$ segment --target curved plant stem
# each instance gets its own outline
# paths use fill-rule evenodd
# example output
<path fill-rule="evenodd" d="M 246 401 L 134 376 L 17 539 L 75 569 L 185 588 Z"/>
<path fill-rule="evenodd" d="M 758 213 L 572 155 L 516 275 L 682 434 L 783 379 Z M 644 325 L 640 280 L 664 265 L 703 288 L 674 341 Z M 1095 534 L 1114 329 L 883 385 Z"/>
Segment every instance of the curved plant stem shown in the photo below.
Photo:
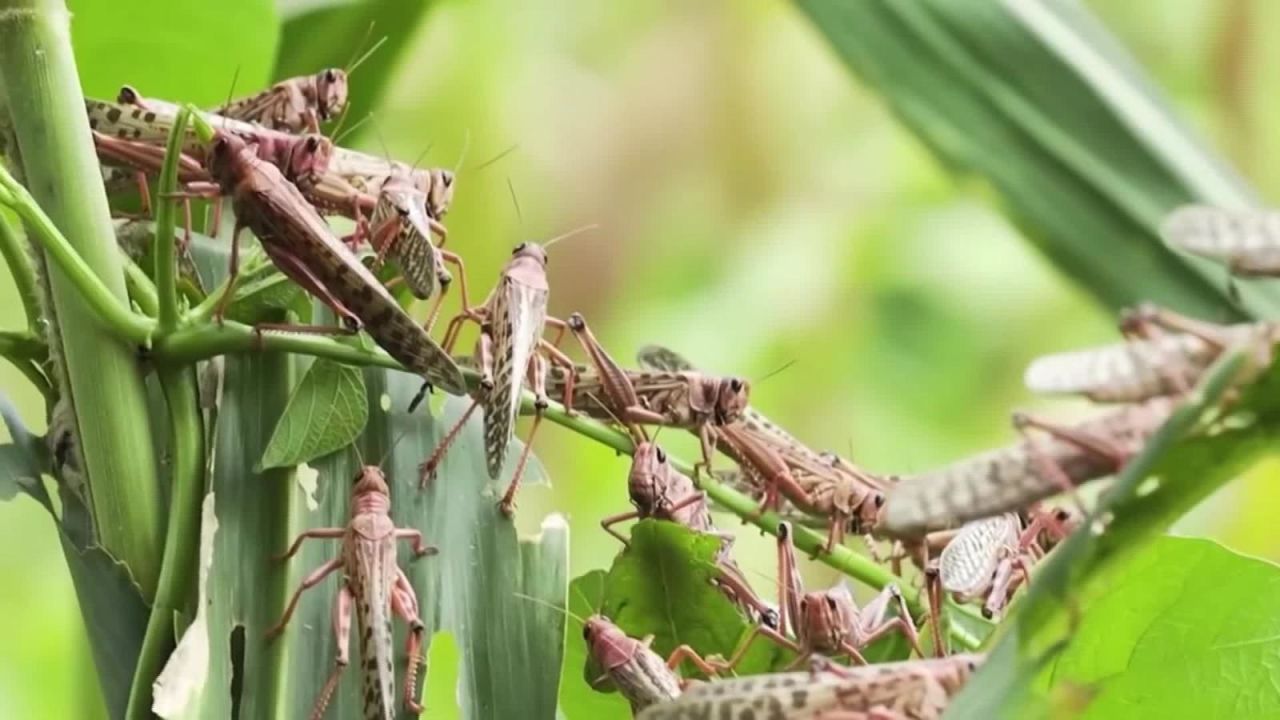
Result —
<path fill-rule="evenodd" d="M 75 445 L 83 465 L 97 539 L 105 550 L 127 565 L 146 600 L 152 597 L 158 580 L 163 532 L 159 485 L 145 385 L 137 367 L 136 344 L 147 344 L 156 322 L 129 311 L 120 255 L 88 123 L 71 44 L 68 12 L 63 0 L 0 0 L 0 74 L 25 178 L 33 192 L 29 194 L 8 172 L 0 171 L 0 202 L 11 206 L 27 225 L 28 240 L 44 247 L 48 268 L 46 296 L 51 299 L 51 348 L 66 386 L 58 389 L 75 413 Z"/>
<path fill-rule="evenodd" d="M 402 366 L 380 350 L 365 349 L 324 337 L 270 333 L 260 336 L 247 326 L 229 321 L 220 327 L 210 325 L 181 330 L 171 335 L 158 338 L 153 351 L 161 362 L 190 363 L 220 354 L 254 352 L 288 352 L 322 357 L 350 364 L 403 370 Z M 914 614 L 924 612 L 924 606 L 917 590 L 877 563 L 844 547 L 838 547 L 830 553 L 824 552 L 825 536 L 807 528 L 792 527 L 795 546 L 830 567 L 877 588 L 892 584 L 898 585 Z M 781 517 L 775 513 L 756 514 L 757 501 L 705 475 L 698 485 L 720 506 L 767 532 L 776 535 Z M 570 414 L 554 402 L 543 414 L 546 419 L 623 453 L 633 453 L 633 445 L 628 435 L 578 413 Z M 953 640 L 968 648 L 976 648 L 981 641 L 953 623 L 951 630 Z M 521 412 L 532 413 L 533 394 L 525 391 Z M 673 465 L 687 474 L 692 472 L 691 464 L 672 458 Z M 479 381 L 473 370 L 462 368 L 469 386 Z"/>
<path fill-rule="evenodd" d="M 30 361 L 4 356 L 41 394 L 48 405 L 56 402 L 57 397 L 47 378 L 37 365 Z"/>
<path fill-rule="evenodd" d="M 107 328 L 120 337 L 139 345 L 149 345 L 156 326 L 155 321 L 131 312 L 116 293 L 90 267 L 86 260 L 67 239 L 32 196 L 4 168 L 0 166 L 0 203 L 10 207 L 24 222 L 83 300 Z M 116 254 L 114 231 L 111 236 L 111 251 Z M 120 271 L 120 263 L 117 258 L 112 264 Z"/>
<path fill-rule="evenodd" d="M 143 270 L 129 258 L 122 258 L 126 282 L 130 296 L 142 312 L 150 316 L 155 316 L 158 311 L 158 303 L 157 288 Z"/>
<path fill-rule="evenodd" d="M 161 367 L 158 374 L 167 405 L 171 440 L 172 471 L 170 505 L 162 565 L 156 593 L 132 685 L 126 717 L 139 720 L 151 717 L 152 684 L 162 668 L 173 642 L 174 614 L 183 611 L 184 602 L 193 596 L 192 589 L 198 563 L 197 551 L 200 534 L 200 517 L 204 488 L 204 438 L 195 377 L 192 367 Z"/>
<path fill-rule="evenodd" d="M 41 315 L 35 268 L 24 242 L 17 230 L 5 215 L 0 212 L 0 256 L 3 256 L 13 278 L 26 317 L 27 327 L 35 330 Z"/>
<path fill-rule="evenodd" d="M 158 184 L 160 202 L 157 210 L 153 245 L 155 261 L 154 277 L 159 301 L 159 327 L 162 332 L 170 332 L 176 328 L 178 321 L 178 302 L 176 280 L 175 236 L 174 225 L 176 201 L 172 196 L 177 186 L 177 167 L 182 151 L 182 144 L 191 112 L 185 105 L 177 112 L 168 140 L 166 152 Z"/>

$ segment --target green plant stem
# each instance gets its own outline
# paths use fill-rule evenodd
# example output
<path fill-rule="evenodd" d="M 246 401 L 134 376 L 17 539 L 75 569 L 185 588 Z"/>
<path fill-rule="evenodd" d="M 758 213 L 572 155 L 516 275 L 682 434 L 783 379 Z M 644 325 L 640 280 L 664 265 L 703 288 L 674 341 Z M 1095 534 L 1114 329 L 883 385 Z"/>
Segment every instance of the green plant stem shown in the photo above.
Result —
<path fill-rule="evenodd" d="M 0 251 L 9 269 L 23 307 L 28 328 L 36 329 L 41 315 L 35 268 L 24 242 L 17 230 L 5 215 L 0 212 Z"/>
<path fill-rule="evenodd" d="M 46 377 L 37 365 L 30 361 L 4 356 L 41 394 L 48 405 L 56 402 L 57 396 Z"/>
<path fill-rule="evenodd" d="M 0 167 L 0 203 L 9 207 L 19 215 L 72 287 L 105 327 L 120 337 L 136 344 L 149 345 L 156 325 L 154 320 L 131 312 L 123 300 L 124 288 L 121 283 L 119 293 L 101 278 L 110 276 L 97 274 L 90 266 L 87 255 L 82 256 L 41 207 L 51 207 L 46 203 L 40 203 L 2 167 Z M 119 279 L 122 271 L 121 261 L 117 258 L 111 262 Z M 111 252 L 116 253 L 114 230 L 107 226 L 111 233 Z M 0 0 L 0 12 L 4 6 Z"/>
<path fill-rule="evenodd" d="M 189 108 L 185 106 L 177 112 L 168 140 L 165 156 L 158 183 L 158 201 L 153 248 L 155 263 L 154 277 L 159 298 L 159 327 L 162 332 L 170 332 L 176 328 L 178 321 L 178 298 L 176 280 L 175 234 L 174 225 L 177 200 L 172 196 L 177 189 L 178 163 L 182 153 L 182 143 L 191 114 Z"/>
<path fill-rule="evenodd" d="M 159 301 L 156 287 L 151 280 L 141 268 L 129 258 L 123 258 L 126 283 L 131 297 L 141 311 L 148 315 L 153 316 L 157 314 Z"/>
<path fill-rule="evenodd" d="M 133 681 L 126 718 L 142 720 L 151 717 L 152 684 L 160 672 L 173 644 L 174 614 L 184 610 L 184 605 L 192 596 L 198 563 L 201 509 L 204 492 L 204 437 L 199 406 L 197 384 L 191 367 L 160 367 L 159 379 L 166 400 L 171 437 L 172 477 L 170 504 L 163 559 L 156 593 Z"/>
<path fill-rule="evenodd" d="M 221 327 L 210 325 L 181 330 L 171 335 L 158 338 L 153 351 L 163 362 L 190 363 L 220 354 L 255 352 L 288 352 L 322 357 L 350 364 L 403 370 L 402 366 L 380 350 L 367 350 L 319 336 L 267 333 L 260 337 L 248 326 L 228 321 Z M 844 547 L 838 547 L 829 553 L 825 551 L 826 537 L 807 528 L 793 526 L 793 537 L 796 547 L 836 570 L 878 588 L 893 584 L 898 585 L 914 614 L 926 610 L 917 590 L 875 562 Z M 777 513 L 757 514 L 757 501 L 705 475 L 698 485 L 719 505 L 774 536 L 782 519 Z M 631 454 L 634 446 L 627 435 L 579 413 L 570 414 L 554 402 L 543 414 L 546 419 L 620 452 Z M 967 648 L 976 648 L 980 641 L 952 623 L 950 631 L 954 640 Z M 525 391 L 521 412 L 532 413 L 533 394 Z M 690 464 L 672 458 L 673 465 L 685 473 L 693 472 Z M 473 385 L 479 378 L 473 370 L 462 368 L 468 384 Z"/>
<path fill-rule="evenodd" d="M 12 207 L 27 224 L 28 238 L 39 242 L 53 262 L 48 264 L 47 290 L 56 324 L 48 330 L 57 334 L 58 361 L 68 385 L 58 390 L 70 398 L 76 417 L 76 441 L 88 485 L 97 541 L 128 567 L 146 600 L 153 596 L 159 574 L 162 534 L 159 487 L 145 385 L 136 365 L 136 345 L 148 342 L 155 321 L 129 312 L 121 262 L 89 127 L 71 45 L 69 15 L 63 0 L 0 0 L 0 76 L 8 107 L 12 109 L 13 131 L 32 194 L 0 170 L 0 201 Z"/>

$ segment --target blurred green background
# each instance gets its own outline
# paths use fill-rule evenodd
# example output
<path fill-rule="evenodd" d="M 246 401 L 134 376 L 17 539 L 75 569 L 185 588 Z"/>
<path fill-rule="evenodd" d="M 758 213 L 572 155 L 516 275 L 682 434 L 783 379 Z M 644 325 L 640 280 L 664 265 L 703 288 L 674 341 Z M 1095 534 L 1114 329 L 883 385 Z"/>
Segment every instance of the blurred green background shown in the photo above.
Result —
<path fill-rule="evenodd" d="M 554 247 L 549 265 L 554 315 L 582 310 L 606 345 L 624 362 L 644 342 L 664 342 L 711 368 L 759 379 L 792 360 L 790 368 L 755 385 L 753 403 L 816 446 L 841 450 L 876 470 L 915 472 L 1010 438 L 1006 417 L 1014 407 L 1071 416 L 1084 406 L 1033 399 L 1020 387 L 1022 368 L 1036 354 L 1113 339 L 1112 319 L 1035 251 L 1001 215 L 985 187 L 952 179 L 868 90 L 859 86 L 804 15 L 778 1 L 607 3 L 452 0 L 433 3 L 415 27 L 376 27 L 403 44 L 375 118 L 354 144 L 410 160 L 426 149 L 429 164 L 461 166 L 448 246 L 464 254 L 478 302 L 513 244 L 596 222 L 601 228 Z M 1268 198 L 1280 191 L 1280 164 L 1265 162 L 1280 152 L 1280 55 L 1265 51 L 1280 42 L 1280 6 L 1245 0 L 1137 0 L 1125 3 L 1088 3 L 1146 67 L 1193 125 Z M 74 594 L 47 516 L 22 496 L 0 507 L 0 717 L 91 717 L 102 711 Z M 573 574 L 607 565 L 618 547 L 597 525 L 601 516 L 627 509 L 624 460 L 575 435 L 548 426 L 536 445 L 555 482 L 523 493 L 519 526 L 533 533 L 546 512 L 561 511 L 571 520 Z M 1250 504 L 1276 505 L 1275 468 L 1269 464 L 1200 508 L 1179 530 L 1218 538 L 1239 551 L 1280 559 L 1265 513 L 1236 513 Z M 20 375 L 5 364 L 0 381 L 33 428 L 43 429 L 42 404 Z M 772 544 L 744 532 L 738 559 L 764 573 L 772 564 Z M 22 326 L 12 282 L 0 283 L 0 317 L 8 328 Z M 116 84 L 132 81 L 126 62 L 79 58 Z M 517 150 L 487 168 L 476 168 L 513 144 Z M 174 60 L 172 86 L 182 88 L 184 65 Z M 99 6 L 73 3 L 86 23 Z M 309 3 L 283 2 L 285 16 Z"/>

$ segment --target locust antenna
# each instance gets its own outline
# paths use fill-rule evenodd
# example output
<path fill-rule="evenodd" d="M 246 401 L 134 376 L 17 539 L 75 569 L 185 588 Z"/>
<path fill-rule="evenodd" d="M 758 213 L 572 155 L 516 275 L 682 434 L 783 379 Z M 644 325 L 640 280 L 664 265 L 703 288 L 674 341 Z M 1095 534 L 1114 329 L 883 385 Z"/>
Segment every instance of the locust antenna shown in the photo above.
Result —
<path fill-rule="evenodd" d="M 519 148 L 519 144 L 513 144 L 490 159 L 470 169 L 471 172 L 477 172 L 491 165 L 496 163 L 511 154 Z"/>
<path fill-rule="evenodd" d="M 586 620 L 567 609 L 541 599 L 519 592 L 514 592 L 513 596 L 539 604 L 563 614 L 575 620 L 585 626 Z"/>
<path fill-rule="evenodd" d="M 357 460 L 361 468 L 366 467 L 362 452 L 358 442 L 354 442 L 351 446 L 354 450 L 357 456 Z"/>
<path fill-rule="evenodd" d="M 464 131 L 464 141 L 462 150 L 453 170 L 456 175 L 459 170 L 469 150 L 471 139 L 469 130 Z"/>
<path fill-rule="evenodd" d="M 412 164 L 413 170 L 418 170 L 421 162 L 431 150 L 435 142 L 431 142 L 421 151 Z"/>
<path fill-rule="evenodd" d="M 552 238 L 542 244 L 543 249 L 545 250 L 558 242 L 569 238 L 587 231 L 600 228 L 598 224 L 594 223 L 582 226 Z"/>
<path fill-rule="evenodd" d="M 507 177 L 507 184 L 510 196 L 514 206 L 519 224 L 522 225 L 523 223 L 522 213 L 515 189 L 510 177 Z"/>
<path fill-rule="evenodd" d="M 348 75 L 352 74 L 355 70 L 378 50 L 387 40 L 387 36 L 384 35 L 370 47 L 370 48 L 357 58 L 348 63 L 346 71 Z M 374 25 L 372 21 L 365 35 L 360 44 L 363 45 L 372 32 Z M 358 52 L 359 44 L 356 48 Z"/>
<path fill-rule="evenodd" d="M 793 359 L 788 361 L 754 381 L 753 384 L 759 385 L 758 384 L 779 374 L 790 368 L 798 362 L 798 359 Z"/>
<path fill-rule="evenodd" d="M 403 438 L 407 435 L 408 430 L 403 430 L 396 437 L 380 459 L 377 465 L 381 469 L 384 464 Z"/>
<path fill-rule="evenodd" d="M 593 393 L 587 392 L 586 397 L 594 402 L 605 411 L 608 416 L 620 426 L 627 429 L 629 433 L 633 435 L 633 454 L 635 445 L 640 441 L 648 441 L 648 437 L 642 426 L 636 423 L 628 423 L 624 422 L 603 402 Z"/>
<path fill-rule="evenodd" d="M 341 132 L 336 132 L 333 139 L 334 145 L 339 144 L 341 140 L 349 136 L 362 126 L 373 118 L 373 113 L 369 113 L 346 129 L 341 129 Z"/>

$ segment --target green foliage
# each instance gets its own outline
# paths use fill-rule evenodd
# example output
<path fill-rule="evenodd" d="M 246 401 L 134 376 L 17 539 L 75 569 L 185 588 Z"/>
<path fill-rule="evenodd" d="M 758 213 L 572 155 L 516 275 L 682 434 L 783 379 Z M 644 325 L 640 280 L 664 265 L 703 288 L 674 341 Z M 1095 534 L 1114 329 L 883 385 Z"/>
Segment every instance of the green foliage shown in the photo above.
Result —
<path fill-rule="evenodd" d="M 260 469 L 280 468 L 307 462 L 350 445 L 360 434 L 369 418 L 363 375 L 359 369 L 322 359 L 313 362 L 292 394 L 284 412 L 272 433 L 259 465 Z"/>
<path fill-rule="evenodd" d="M 1214 265 L 1174 253 L 1158 237 L 1159 224 L 1171 208 L 1196 199 L 1228 206 L 1250 205 L 1255 197 L 1230 170 L 1186 132 L 1141 72 L 1087 12 L 1069 3 L 1000 3 L 987 0 L 925 0 L 921 2 L 801 0 L 799 4 L 850 68 L 882 95 L 900 117 L 950 169 L 989 181 L 1013 219 L 1051 260 L 1112 309 L 1148 300 L 1208 317 L 1222 317 L 1228 304 L 1224 271 Z M 1280 300 L 1274 287 L 1250 287 L 1245 290 L 1243 310 L 1229 310 L 1230 317 L 1276 315 Z"/>

